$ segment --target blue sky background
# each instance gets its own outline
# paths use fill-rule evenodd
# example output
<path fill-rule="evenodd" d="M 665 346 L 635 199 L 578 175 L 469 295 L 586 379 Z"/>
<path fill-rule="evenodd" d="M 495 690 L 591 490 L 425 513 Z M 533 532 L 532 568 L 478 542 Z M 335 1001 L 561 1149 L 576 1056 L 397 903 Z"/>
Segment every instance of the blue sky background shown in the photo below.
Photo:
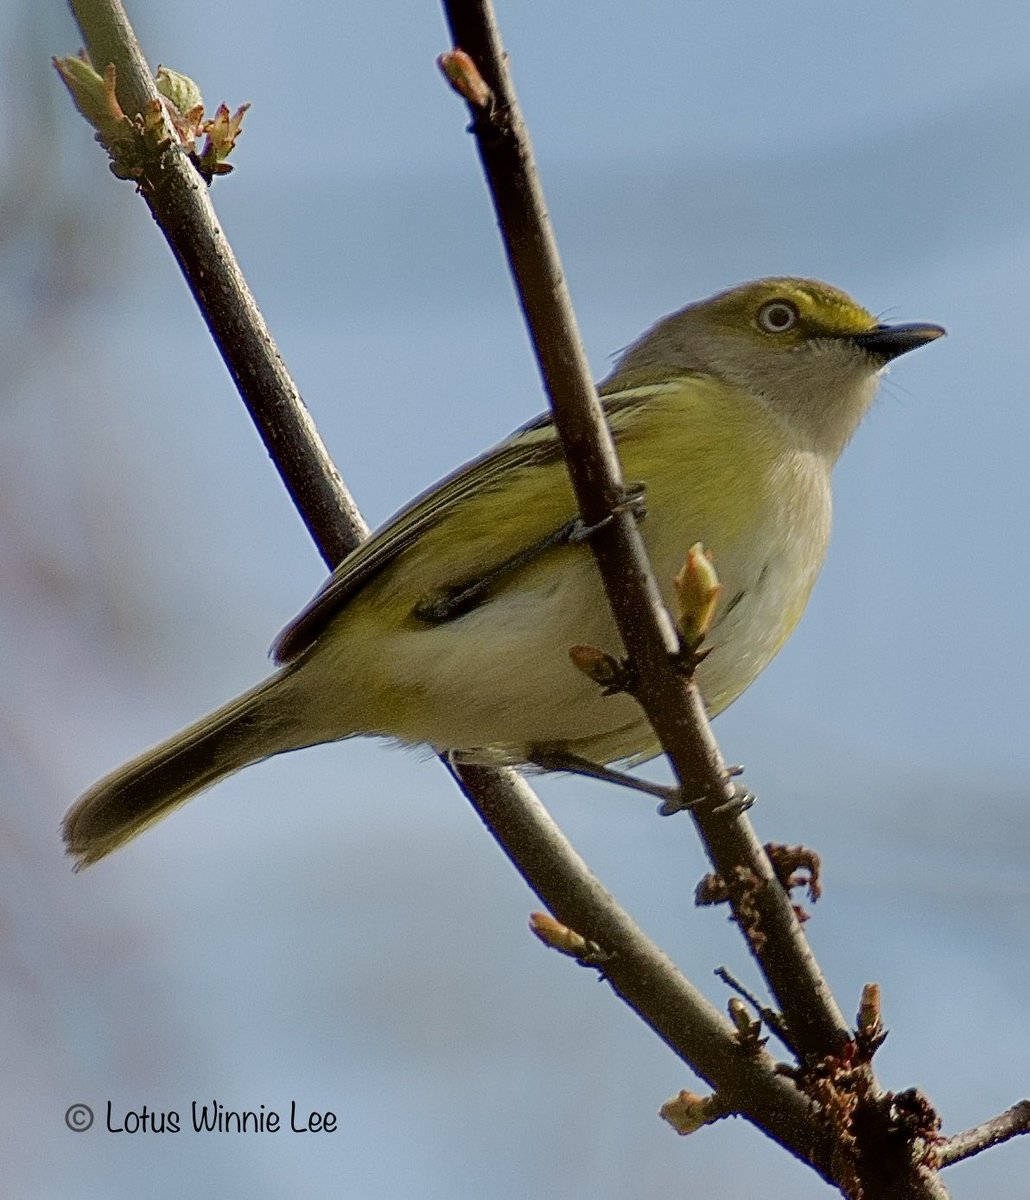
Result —
<path fill-rule="evenodd" d="M 261 677 L 272 637 L 320 584 L 323 567 L 266 458 L 158 232 L 129 185 L 115 181 L 48 64 L 82 41 L 63 6 L 0 1 L 0 670 L 0 1012 L 3 1025 L 0 1148 L 12 1196 L 413 1197 L 830 1196 L 830 1190 L 740 1120 L 679 1140 L 654 1114 L 692 1075 L 589 974 L 544 951 L 524 929 L 535 902 L 436 763 L 363 741 L 299 753 L 238 775 L 102 865 L 73 877 L 55 833 L 63 810 L 100 773 Z M 1028 17 L 1017 3 L 627 4 L 565 1 L 552 5 L 500 4 L 500 16 L 595 374 L 659 315 L 736 281 L 774 272 L 824 277 L 891 319 L 940 321 L 950 338 L 899 362 L 837 472 L 835 543 L 805 619 L 780 658 L 716 726 L 728 758 L 746 762 L 762 838 L 813 845 L 824 855 L 826 893 L 808 930 L 840 1003 L 853 1013 L 863 982 L 879 980 L 891 1035 L 877 1062 L 887 1087 L 923 1086 L 955 1132 L 1027 1094 L 1030 895 L 1030 531 Z M 130 5 L 148 57 L 194 75 L 210 103 L 252 101 L 233 176 L 216 184 L 215 203 L 274 333 L 340 468 L 371 523 L 544 406 L 462 111 L 433 66 L 448 39 L 436 5 Z M 689 826 L 601 785 L 545 779 L 540 793 L 602 879 L 699 985 L 722 1005 L 719 963 L 756 982 L 730 924 L 689 902 L 704 861 Z M 188 1110 L 193 1099 L 239 1108 L 334 1110 L 335 1135 L 114 1135 L 101 1128 L 105 1110 Z M 1024 1197 L 1029 1149 L 1016 1143 L 947 1173 L 953 1196 Z M 97 1109 L 98 1126 L 73 1135 L 62 1116 L 74 1101 Z"/>

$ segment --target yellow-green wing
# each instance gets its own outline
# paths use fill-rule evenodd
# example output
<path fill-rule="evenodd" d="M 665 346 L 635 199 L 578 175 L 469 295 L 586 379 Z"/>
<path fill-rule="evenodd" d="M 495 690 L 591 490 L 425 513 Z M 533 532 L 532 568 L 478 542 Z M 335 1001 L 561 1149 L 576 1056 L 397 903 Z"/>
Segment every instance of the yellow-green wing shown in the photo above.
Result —
<path fill-rule="evenodd" d="M 303 611 L 281 633 L 272 647 L 273 658 L 281 665 L 292 661 L 304 652 L 346 604 L 360 590 L 409 547 L 469 499 L 487 492 L 496 492 L 511 473 L 530 467 L 540 467 L 561 462 L 561 454 L 551 416 L 545 415 L 520 428 L 511 438 L 459 469 L 416 498 L 346 558 Z M 602 399 L 615 435 L 634 412 L 668 384 L 660 383 L 614 391 Z M 520 547 L 509 546 L 498 562 Z"/>

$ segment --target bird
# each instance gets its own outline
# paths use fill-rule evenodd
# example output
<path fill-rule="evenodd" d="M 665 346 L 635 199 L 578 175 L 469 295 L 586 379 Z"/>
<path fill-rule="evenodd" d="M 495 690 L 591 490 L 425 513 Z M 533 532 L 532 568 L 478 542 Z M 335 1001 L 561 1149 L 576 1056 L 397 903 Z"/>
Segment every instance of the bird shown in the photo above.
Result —
<path fill-rule="evenodd" d="M 65 844 L 78 869 L 98 861 L 194 795 L 249 764 L 283 752 L 362 735 L 433 749 L 460 762 L 535 766 L 567 761 L 634 764 L 655 756 L 662 749 L 640 706 L 627 694 L 608 695 L 570 661 L 571 647 L 588 645 L 619 655 L 623 648 L 578 513 L 553 421 L 543 415 L 417 497 L 346 557 L 272 647 L 278 669 L 271 677 L 101 779 L 79 798 L 62 821 Z M 774 276 L 738 285 L 665 316 L 620 354 L 598 390 L 626 477 L 642 491 L 640 530 L 666 604 L 690 546 L 701 542 L 716 562 L 721 591 L 696 679 L 708 713 L 714 717 L 742 693 L 775 656 L 801 616 L 824 560 L 831 529 L 831 470 L 865 414 L 890 361 L 943 335 L 936 323 L 884 324 L 845 293 L 816 280 Z"/>

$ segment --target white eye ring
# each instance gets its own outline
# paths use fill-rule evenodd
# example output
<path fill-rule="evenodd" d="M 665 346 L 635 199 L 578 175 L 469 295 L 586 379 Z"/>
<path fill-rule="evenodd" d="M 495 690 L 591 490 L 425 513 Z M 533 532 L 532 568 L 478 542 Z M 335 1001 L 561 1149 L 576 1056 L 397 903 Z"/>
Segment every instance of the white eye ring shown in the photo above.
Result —
<path fill-rule="evenodd" d="M 799 314 L 795 304 L 785 300 L 773 300 L 763 305 L 759 310 L 756 319 L 760 328 L 769 333 L 777 334 L 785 332 L 793 328 L 799 320 Z"/>

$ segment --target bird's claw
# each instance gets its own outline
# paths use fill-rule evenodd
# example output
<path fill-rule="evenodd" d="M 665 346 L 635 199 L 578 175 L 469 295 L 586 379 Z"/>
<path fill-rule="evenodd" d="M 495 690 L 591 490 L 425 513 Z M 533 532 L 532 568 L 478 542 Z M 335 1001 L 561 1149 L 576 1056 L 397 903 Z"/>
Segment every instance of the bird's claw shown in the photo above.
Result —
<path fill-rule="evenodd" d="M 734 784 L 731 795 L 708 808 L 709 814 L 734 819 L 749 810 L 758 798 L 750 791 Z M 701 806 L 710 802 L 709 796 L 686 797 L 681 789 L 672 789 L 658 809 L 658 815 L 669 816 L 682 811 L 695 811 Z M 739 769 L 731 769 L 726 774 L 739 774 Z"/>

